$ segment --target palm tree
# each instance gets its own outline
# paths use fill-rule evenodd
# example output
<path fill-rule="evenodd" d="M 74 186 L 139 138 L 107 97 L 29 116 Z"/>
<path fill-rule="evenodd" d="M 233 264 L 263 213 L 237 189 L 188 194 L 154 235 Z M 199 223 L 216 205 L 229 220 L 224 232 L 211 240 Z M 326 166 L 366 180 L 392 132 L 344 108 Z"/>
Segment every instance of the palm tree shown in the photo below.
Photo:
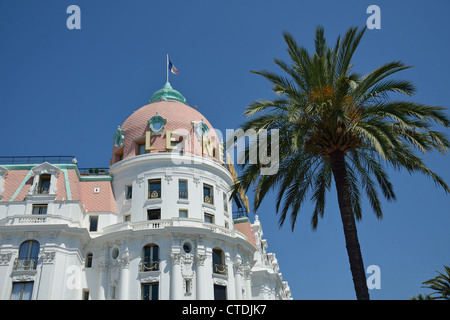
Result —
<path fill-rule="evenodd" d="M 426 286 L 422 287 L 431 289 L 435 291 L 429 295 L 433 300 L 436 299 L 450 300 L 450 267 L 444 265 L 444 269 L 446 274 L 436 271 L 439 274 L 436 277 L 422 283 Z"/>
<path fill-rule="evenodd" d="M 391 202 L 397 198 L 384 166 L 389 165 L 396 169 L 405 168 L 409 173 L 420 172 L 430 176 L 448 194 L 450 190 L 442 178 L 429 169 L 415 152 L 415 148 L 425 154 L 435 150 L 445 154 L 449 146 L 449 142 L 443 133 L 433 130 L 432 125 L 441 125 L 448 129 L 450 123 L 444 112 L 445 108 L 404 101 L 389 100 L 391 92 L 414 96 L 415 88 L 409 81 L 388 79 L 391 75 L 410 67 L 399 61 L 388 62 L 364 76 L 353 72 L 351 61 L 365 31 L 352 26 L 342 38 L 338 37 L 334 47 L 327 47 L 323 27 L 317 27 L 315 37 L 315 51 L 312 55 L 303 47 L 299 46 L 291 34 L 283 33 L 291 63 L 274 58 L 274 62 L 287 74 L 281 75 L 268 71 L 250 71 L 269 79 L 277 96 L 274 100 L 260 100 L 252 102 L 243 113 L 249 119 L 240 127 L 244 130 L 255 129 L 279 130 L 278 145 L 268 148 L 279 147 L 278 172 L 272 175 L 261 175 L 262 163 L 246 163 L 240 166 L 242 173 L 233 191 L 237 192 L 241 187 L 246 191 L 255 183 L 254 206 L 256 211 L 269 190 L 278 188 L 276 206 L 281 228 L 289 212 L 292 231 L 301 206 L 306 201 L 308 193 L 315 207 L 311 219 L 313 229 L 317 228 L 319 216 L 323 217 L 325 210 L 325 199 L 334 179 L 350 265 L 357 299 L 369 299 L 368 291 L 355 220 L 361 219 L 361 191 L 365 192 L 377 217 L 381 218 L 383 214 L 376 184 L 378 184 L 384 197 Z"/>
<path fill-rule="evenodd" d="M 421 293 L 420 292 L 417 296 L 413 296 L 408 300 L 433 300 L 431 296 L 429 295 L 425 295 L 425 296 Z"/>

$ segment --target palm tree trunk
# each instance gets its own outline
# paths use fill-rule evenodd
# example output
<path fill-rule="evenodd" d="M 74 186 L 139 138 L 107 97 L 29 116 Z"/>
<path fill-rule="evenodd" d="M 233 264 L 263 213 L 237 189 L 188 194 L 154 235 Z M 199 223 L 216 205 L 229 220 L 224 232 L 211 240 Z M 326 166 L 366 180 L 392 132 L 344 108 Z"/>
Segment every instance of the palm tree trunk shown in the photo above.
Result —
<path fill-rule="evenodd" d="M 339 151 L 335 151 L 330 156 L 332 170 L 337 190 L 338 200 L 344 232 L 347 250 L 357 299 L 360 300 L 370 300 L 366 280 L 366 276 L 362 256 L 358 239 L 356 225 L 352 207 L 350 190 L 345 162 L 345 154 Z"/>

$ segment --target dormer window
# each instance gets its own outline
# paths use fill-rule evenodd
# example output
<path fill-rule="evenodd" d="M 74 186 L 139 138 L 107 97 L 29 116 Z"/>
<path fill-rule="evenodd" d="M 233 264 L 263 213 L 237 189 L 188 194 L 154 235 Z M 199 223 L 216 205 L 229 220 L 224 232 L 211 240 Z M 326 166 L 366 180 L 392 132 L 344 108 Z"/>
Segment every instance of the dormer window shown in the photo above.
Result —
<path fill-rule="evenodd" d="M 41 174 L 39 179 L 39 183 L 38 187 L 36 191 L 37 194 L 49 194 L 50 187 L 51 175 L 49 174 Z"/>
<path fill-rule="evenodd" d="M 57 183 L 56 183 L 58 175 L 61 170 L 49 163 L 46 162 L 31 169 L 33 170 L 34 176 L 33 184 L 29 192 L 30 195 L 56 195 L 56 187 Z"/>

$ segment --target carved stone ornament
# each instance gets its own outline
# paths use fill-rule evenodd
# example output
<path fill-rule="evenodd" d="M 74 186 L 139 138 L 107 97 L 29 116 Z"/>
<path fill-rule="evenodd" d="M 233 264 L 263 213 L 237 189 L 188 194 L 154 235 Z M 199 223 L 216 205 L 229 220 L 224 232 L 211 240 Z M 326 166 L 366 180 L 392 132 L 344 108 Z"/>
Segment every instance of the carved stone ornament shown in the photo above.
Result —
<path fill-rule="evenodd" d="M 198 123 L 192 122 L 193 127 L 194 125 L 194 130 L 198 140 L 201 141 L 202 141 L 202 139 L 203 135 L 207 135 L 210 129 L 209 128 L 203 121 L 203 119 L 201 119 L 201 122 L 196 122 Z"/>
<path fill-rule="evenodd" d="M 55 251 L 47 252 L 45 251 L 41 253 L 42 261 L 44 263 L 53 263 L 54 261 L 55 255 Z"/>
<path fill-rule="evenodd" d="M 148 121 L 149 127 L 153 135 L 161 135 L 164 129 L 167 120 L 158 115 L 158 113 L 157 111 L 155 116 L 154 116 Z"/>
<path fill-rule="evenodd" d="M 120 126 L 119 125 L 116 131 L 113 136 L 114 142 L 115 147 L 118 148 L 123 144 L 125 133 L 125 131 L 121 130 Z"/>
<path fill-rule="evenodd" d="M 10 253 L 4 253 L 0 254 L 0 265 L 8 265 L 11 259 L 12 255 L 11 251 Z"/>

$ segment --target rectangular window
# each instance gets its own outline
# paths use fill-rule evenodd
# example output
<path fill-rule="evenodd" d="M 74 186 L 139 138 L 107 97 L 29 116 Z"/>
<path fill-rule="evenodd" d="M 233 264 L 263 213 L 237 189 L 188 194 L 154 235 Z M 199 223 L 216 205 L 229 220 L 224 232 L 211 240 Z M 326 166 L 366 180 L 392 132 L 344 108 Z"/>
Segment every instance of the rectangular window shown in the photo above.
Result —
<path fill-rule="evenodd" d="M 97 231 L 98 223 L 98 216 L 90 216 L 89 219 L 90 224 L 89 229 L 89 231 L 93 232 Z"/>
<path fill-rule="evenodd" d="M 131 214 L 127 214 L 125 215 L 124 216 L 124 220 L 125 222 L 130 221 L 131 221 Z"/>
<path fill-rule="evenodd" d="M 179 180 L 179 199 L 188 199 L 188 184 L 187 180 Z"/>
<path fill-rule="evenodd" d="M 214 300 L 227 300 L 227 293 L 226 286 L 225 286 L 214 284 Z"/>
<path fill-rule="evenodd" d="M 182 218 L 187 218 L 188 216 L 188 210 L 182 209 L 180 209 L 179 212 L 179 217 Z"/>
<path fill-rule="evenodd" d="M 147 220 L 156 220 L 161 219 L 161 213 L 160 209 L 154 209 L 152 210 L 147 210 Z"/>
<path fill-rule="evenodd" d="M 142 284 L 142 300 L 158 300 L 159 290 L 159 283 L 145 283 L 147 284 Z"/>
<path fill-rule="evenodd" d="M 204 216 L 204 221 L 207 223 L 214 223 L 214 216 L 211 214 L 209 214 L 205 213 Z"/>
<path fill-rule="evenodd" d="M 125 197 L 128 201 L 128 199 L 132 199 L 132 185 L 127 185 L 126 188 Z"/>
<path fill-rule="evenodd" d="M 228 198 L 226 193 L 224 191 L 223 193 L 223 200 L 224 208 L 224 212 L 228 212 Z"/>
<path fill-rule="evenodd" d="M 203 189 L 203 199 L 204 203 L 210 204 L 214 204 L 213 197 L 213 187 L 209 185 L 204 184 Z"/>
<path fill-rule="evenodd" d="M 47 214 L 47 210 L 48 206 L 47 204 L 35 204 L 37 205 L 33 205 L 32 214 L 35 215 Z"/>
<path fill-rule="evenodd" d="M 10 300 L 31 300 L 34 282 L 32 281 L 30 282 L 13 282 L 13 285 Z"/>
<path fill-rule="evenodd" d="M 139 144 L 138 147 L 138 155 L 140 155 L 148 153 L 150 151 L 145 150 L 145 143 L 143 144 Z"/>
<path fill-rule="evenodd" d="M 148 183 L 148 199 L 162 198 L 161 197 L 161 179 L 155 179 L 153 180 L 149 180 Z"/>
<path fill-rule="evenodd" d="M 37 193 L 40 194 L 48 194 L 49 192 L 50 187 L 51 175 L 49 174 L 41 174 L 39 179 L 39 183 Z"/>
<path fill-rule="evenodd" d="M 82 296 L 82 300 L 89 300 L 89 290 L 87 289 L 83 289 Z"/>

